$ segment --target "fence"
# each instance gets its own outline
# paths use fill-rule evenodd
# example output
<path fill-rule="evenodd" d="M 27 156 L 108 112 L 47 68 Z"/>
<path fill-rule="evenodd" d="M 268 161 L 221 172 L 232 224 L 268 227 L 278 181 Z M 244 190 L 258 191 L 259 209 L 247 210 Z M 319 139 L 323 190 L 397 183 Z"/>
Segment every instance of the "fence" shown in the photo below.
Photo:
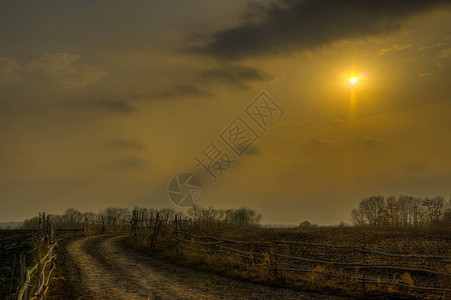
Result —
<path fill-rule="evenodd" d="M 176 216 L 173 220 L 162 220 L 158 215 L 145 226 L 132 226 L 132 234 L 137 241 L 150 247 L 164 249 L 173 248 L 178 255 L 180 251 L 195 253 L 221 261 L 229 267 L 252 273 L 257 273 L 259 269 L 264 269 L 275 279 L 298 274 L 317 274 L 325 279 L 345 280 L 338 283 L 358 285 L 365 294 L 368 285 L 379 286 L 395 286 L 406 289 L 439 293 L 450 293 L 451 276 L 446 267 L 451 261 L 451 257 L 436 255 L 418 255 L 393 253 L 367 248 L 364 233 L 360 246 L 335 245 L 322 243 L 313 243 L 301 241 L 282 240 L 277 236 L 270 240 L 240 240 L 221 237 L 219 230 L 216 232 L 210 228 L 210 234 L 197 233 L 198 229 L 193 222 L 184 222 Z M 404 272 L 404 280 L 396 279 L 395 272 Z M 430 285 L 415 285 L 414 280 L 421 281 Z M 414 274 L 413 279 L 410 274 Z"/>
<path fill-rule="evenodd" d="M 57 240 L 56 235 L 48 216 L 46 217 L 45 213 L 39 213 L 39 226 L 34 239 L 34 248 L 30 251 L 34 254 L 36 262 L 33 266 L 26 268 L 26 262 L 25 255 L 21 254 L 20 258 L 21 278 L 21 286 L 18 292 L 17 297 L 18 300 L 38 299 L 44 299 L 48 290 L 51 276 L 56 267 L 55 261 L 56 255 L 55 251 L 58 244 L 60 242 L 65 238 L 75 234 L 67 234 L 63 236 L 61 235 Z"/>

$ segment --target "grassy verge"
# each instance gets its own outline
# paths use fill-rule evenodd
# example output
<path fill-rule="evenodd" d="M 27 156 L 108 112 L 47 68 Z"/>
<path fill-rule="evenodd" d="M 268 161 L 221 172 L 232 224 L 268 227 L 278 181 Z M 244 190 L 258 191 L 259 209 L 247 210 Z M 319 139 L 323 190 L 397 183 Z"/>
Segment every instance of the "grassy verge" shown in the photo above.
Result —
<path fill-rule="evenodd" d="M 324 274 L 312 272 L 303 273 L 287 271 L 273 271 L 272 267 L 275 263 L 265 251 L 291 255 L 299 255 L 343 262 L 360 260 L 360 253 L 344 254 L 319 248 L 299 247 L 281 247 L 269 249 L 241 249 L 262 253 L 261 257 L 248 256 L 230 252 L 223 253 L 221 257 L 207 253 L 210 247 L 197 244 L 189 245 L 193 249 L 175 248 L 171 243 L 159 244 L 159 248 L 149 249 L 146 239 L 149 233 L 141 232 L 138 236 L 140 243 L 131 238 L 126 240 L 124 245 L 138 251 L 188 267 L 263 284 L 300 289 L 308 291 L 330 294 L 364 298 L 368 297 L 385 299 L 398 298 L 446 299 L 448 295 L 439 292 L 431 293 L 410 288 L 398 287 L 385 284 L 365 284 L 357 283 L 358 279 L 367 274 L 362 270 L 353 270 L 350 275 L 355 277 L 356 281 L 338 278 L 334 278 Z M 408 230 L 373 230 L 353 228 L 284 229 L 280 230 L 255 228 L 251 230 L 233 229 L 221 232 L 221 236 L 226 238 L 246 241 L 253 240 L 261 240 L 270 241 L 275 239 L 340 245 L 345 244 L 351 247 L 357 247 L 361 245 L 361 237 L 365 232 L 366 240 L 366 247 L 388 252 L 436 255 L 450 255 L 450 233 L 445 231 L 423 232 Z M 388 281 L 406 284 L 410 286 L 418 285 L 437 284 L 446 288 L 450 286 L 445 281 L 406 272 L 390 271 L 391 272 L 377 271 L 371 275 L 379 281 Z M 319 264 L 305 264 L 306 268 L 320 272 L 337 272 L 332 267 Z M 385 257 L 383 262 L 377 257 L 368 255 L 365 261 L 377 263 L 392 264 L 394 259 Z M 434 262 L 420 261 L 418 263 L 432 269 L 438 268 L 442 271 L 443 267 Z M 277 261 L 278 267 L 289 267 L 289 263 Z M 412 262 L 402 258 L 398 263 L 405 265 Z M 251 264 L 245 267 L 240 266 L 240 262 Z M 170 234 L 163 232 L 167 238 Z"/>

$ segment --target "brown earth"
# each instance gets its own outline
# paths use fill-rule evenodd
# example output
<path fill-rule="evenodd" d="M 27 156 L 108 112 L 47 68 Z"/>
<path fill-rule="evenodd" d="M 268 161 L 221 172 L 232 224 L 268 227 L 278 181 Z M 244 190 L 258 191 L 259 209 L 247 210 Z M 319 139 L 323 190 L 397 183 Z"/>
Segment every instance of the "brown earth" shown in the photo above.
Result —
<path fill-rule="evenodd" d="M 54 299 L 339 299 L 336 297 L 306 292 L 285 288 L 279 288 L 238 280 L 169 263 L 142 253 L 137 252 L 125 247 L 123 241 L 128 237 L 125 235 L 95 235 L 67 241 L 59 250 L 59 270 L 53 281 L 47 299 Z"/>

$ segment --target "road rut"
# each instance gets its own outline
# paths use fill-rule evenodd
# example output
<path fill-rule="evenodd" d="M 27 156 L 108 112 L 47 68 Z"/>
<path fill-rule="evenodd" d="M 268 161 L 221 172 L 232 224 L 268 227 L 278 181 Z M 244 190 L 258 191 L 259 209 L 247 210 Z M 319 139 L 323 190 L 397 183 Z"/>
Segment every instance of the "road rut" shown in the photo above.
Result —
<path fill-rule="evenodd" d="M 310 293 L 284 288 L 277 288 L 233 279 L 172 264 L 126 248 L 120 243 L 128 236 L 124 235 L 102 235 L 85 237 L 71 241 L 66 244 L 66 257 L 70 262 L 63 271 L 67 273 L 73 282 L 72 284 L 77 286 L 71 298 L 78 299 L 331 299 L 333 296 Z"/>

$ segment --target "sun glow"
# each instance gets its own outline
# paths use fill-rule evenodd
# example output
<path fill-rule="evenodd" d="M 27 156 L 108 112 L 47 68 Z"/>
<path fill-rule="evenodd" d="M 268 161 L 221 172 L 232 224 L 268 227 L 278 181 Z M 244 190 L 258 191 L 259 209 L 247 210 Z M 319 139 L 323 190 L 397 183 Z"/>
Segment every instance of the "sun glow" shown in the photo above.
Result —
<path fill-rule="evenodd" d="M 357 77 L 353 76 L 349 78 L 349 82 L 353 85 L 355 85 L 356 84 L 358 80 Z"/>

